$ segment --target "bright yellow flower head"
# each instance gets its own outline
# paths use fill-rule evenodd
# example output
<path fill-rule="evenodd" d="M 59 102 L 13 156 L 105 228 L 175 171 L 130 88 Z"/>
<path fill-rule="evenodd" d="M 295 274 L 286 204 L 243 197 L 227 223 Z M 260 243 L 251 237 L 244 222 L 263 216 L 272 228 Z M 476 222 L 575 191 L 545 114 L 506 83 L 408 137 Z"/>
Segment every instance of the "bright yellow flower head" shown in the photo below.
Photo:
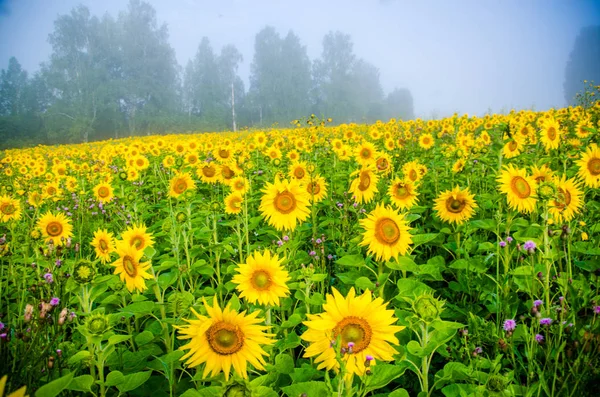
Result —
<path fill-rule="evenodd" d="M 434 209 L 437 213 L 438 217 L 447 222 L 452 222 L 458 224 L 462 224 L 471 218 L 475 213 L 474 209 L 478 207 L 474 199 L 474 195 L 470 193 L 468 188 L 461 190 L 459 186 L 455 186 L 453 190 L 448 190 L 441 193 L 439 197 L 435 201 Z"/>
<path fill-rule="evenodd" d="M 0 222 L 7 222 L 11 220 L 19 220 L 21 216 L 21 206 L 19 201 L 10 197 L 5 195 L 6 196 L 0 196 Z"/>
<path fill-rule="evenodd" d="M 94 237 L 91 244 L 94 248 L 97 258 L 101 259 L 103 264 L 110 261 L 110 254 L 115 251 L 115 242 L 113 234 L 108 232 L 106 229 L 99 229 L 94 232 Z"/>
<path fill-rule="evenodd" d="M 125 282 L 127 289 L 132 293 L 135 289 L 142 293 L 146 288 L 145 281 L 143 280 L 153 278 L 152 274 L 147 273 L 151 266 L 149 262 L 140 263 L 144 251 L 137 250 L 135 246 L 131 246 L 125 241 L 117 241 L 116 246 L 116 251 L 120 258 L 111 264 L 111 266 L 115 267 L 114 274 L 119 275 L 122 282 Z"/>
<path fill-rule="evenodd" d="M 176 198 L 183 194 L 189 190 L 194 190 L 196 186 L 189 173 L 180 173 L 171 178 L 170 183 L 169 196 Z"/>
<path fill-rule="evenodd" d="M 516 209 L 521 212 L 525 212 L 529 213 L 534 211 L 537 200 L 535 197 L 536 191 L 536 184 L 534 179 L 526 174 L 525 169 L 518 169 L 511 165 L 510 165 L 505 167 L 498 178 L 500 185 L 500 191 L 507 195 L 507 200 L 511 208 Z"/>
<path fill-rule="evenodd" d="M 64 244 L 68 238 L 72 237 L 72 225 L 70 220 L 63 213 L 58 213 L 55 215 L 48 211 L 38 220 L 37 225 L 41 232 L 46 242 L 52 241 L 56 245 L 64 245 Z"/>
<path fill-rule="evenodd" d="M 246 259 L 246 263 L 240 264 L 237 270 L 238 274 L 235 275 L 232 280 L 237 285 L 236 289 L 240 292 L 240 298 L 244 298 L 251 303 L 258 303 L 264 305 L 278 306 L 280 298 L 289 295 L 289 289 L 286 284 L 290 279 L 288 272 L 281 265 L 282 260 L 276 255 L 271 255 L 270 251 L 267 250 L 262 253 L 256 251 Z"/>
<path fill-rule="evenodd" d="M 276 179 L 273 184 L 267 183 L 263 191 L 260 207 L 260 211 L 270 225 L 274 226 L 278 230 L 286 230 L 291 231 L 295 229 L 298 223 L 307 219 L 310 213 L 309 208 L 310 204 L 308 194 L 297 182 Z"/>
<path fill-rule="evenodd" d="M 154 241 L 152 235 L 146 232 L 147 229 L 145 225 L 141 224 L 138 225 L 134 224 L 127 229 L 122 235 L 122 239 L 130 245 L 139 250 L 139 251 L 143 251 L 147 247 L 153 247 Z"/>
<path fill-rule="evenodd" d="M 409 232 L 410 228 L 403 219 L 403 216 L 391 207 L 378 204 L 372 212 L 368 214 L 366 219 L 361 219 L 360 224 L 364 230 L 363 238 L 359 245 L 364 246 L 368 246 L 368 252 L 375 255 L 376 259 L 388 261 L 392 258 L 396 259 L 400 255 L 404 255 L 408 252 L 409 246 L 412 242 L 412 237 Z"/>

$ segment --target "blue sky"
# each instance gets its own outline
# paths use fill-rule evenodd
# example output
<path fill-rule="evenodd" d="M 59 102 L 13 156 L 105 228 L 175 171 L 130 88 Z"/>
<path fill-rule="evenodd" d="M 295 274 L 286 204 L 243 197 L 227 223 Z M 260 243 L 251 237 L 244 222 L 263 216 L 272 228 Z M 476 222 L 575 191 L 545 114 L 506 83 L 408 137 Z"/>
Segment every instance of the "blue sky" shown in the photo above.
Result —
<path fill-rule="evenodd" d="M 600 0 L 530 0 L 382 1 L 311 1 L 224 0 L 218 1 L 180 0 L 149 0 L 156 10 L 159 22 L 168 24 L 171 43 L 182 66 L 193 56 L 202 37 L 207 36 L 217 51 L 226 44 L 235 44 L 245 57 L 240 72 L 247 84 L 253 53 L 254 36 L 264 25 L 272 25 L 284 36 L 290 29 L 298 34 L 312 59 L 320 56 L 322 38 L 329 30 L 338 30 L 352 35 L 355 53 L 378 67 L 384 91 L 388 92 L 397 87 L 408 87 L 413 94 L 416 114 L 421 117 L 444 116 L 455 112 L 481 115 L 489 109 L 495 112 L 512 108 L 534 108 L 538 110 L 564 106 L 563 85 L 564 69 L 577 34 L 582 27 L 600 24 Z M 15 56 L 29 72 L 37 70 L 40 63 L 48 59 L 51 49 L 46 39 L 53 29 L 53 22 L 58 15 L 67 13 L 78 4 L 84 4 L 97 16 L 107 12 L 115 16 L 128 5 L 126 0 L 0 0 L 0 68 L 6 68 L 10 56 Z"/>

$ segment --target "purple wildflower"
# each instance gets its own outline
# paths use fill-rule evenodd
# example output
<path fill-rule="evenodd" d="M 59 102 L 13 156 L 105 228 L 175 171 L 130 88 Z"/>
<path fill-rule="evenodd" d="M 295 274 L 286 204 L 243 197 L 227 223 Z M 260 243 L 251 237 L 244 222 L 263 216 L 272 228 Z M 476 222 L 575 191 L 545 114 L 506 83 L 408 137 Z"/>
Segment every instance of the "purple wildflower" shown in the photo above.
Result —
<path fill-rule="evenodd" d="M 507 245 L 505 241 L 500 241 L 499 243 L 500 247 L 504 248 Z"/>
<path fill-rule="evenodd" d="M 537 334 L 535 335 L 535 339 L 538 343 L 542 343 L 544 340 L 544 339 L 543 335 L 539 334 Z"/>
<path fill-rule="evenodd" d="M 0 323 L 0 330 L 3 330 L 5 328 L 5 324 L 1 322 Z"/>
<path fill-rule="evenodd" d="M 534 307 L 536 308 L 542 305 L 543 303 L 543 301 L 539 300 L 535 300 L 533 303 Z"/>
<path fill-rule="evenodd" d="M 56 297 L 52 297 L 50 301 L 50 305 L 55 306 L 59 305 L 60 301 L 60 299 Z"/>
<path fill-rule="evenodd" d="M 516 327 L 516 321 L 513 319 L 509 319 L 504 322 L 503 329 L 506 331 L 514 331 Z"/>
<path fill-rule="evenodd" d="M 283 235 L 283 241 L 285 241 L 285 242 L 289 241 L 289 236 L 285 235 L 284 237 Z"/>
<path fill-rule="evenodd" d="M 319 238 L 315 241 L 317 245 L 318 244 L 321 244 L 322 242 L 323 241 Z"/>
<path fill-rule="evenodd" d="M 284 242 L 282 240 L 278 240 L 277 243 L 277 245 L 281 247 L 282 245 L 283 247 Z"/>
<path fill-rule="evenodd" d="M 594 307 L 594 313 L 596 314 L 600 314 L 600 305 L 598 305 Z"/>
<path fill-rule="evenodd" d="M 534 253 L 536 248 L 536 244 L 531 240 L 527 240 L 523 245 L 523 249 L 527 251 L 528 253 L 532 254 Z"/>
<path fill-rule="evenodd" d="M 47 283 L 52 284 L 54 280 L 53 279 L 53 275 L 50 273 L 46 273 L 44 276 L 45 279 Z"/>
<path fill-rule="evenodd" d="M 365 359 L 367 360 L 365 361 L 370 361 L 374 360 L 374 357 L 371 355 L 366 355 Z"/>
<path fill-rule="evenodd" d="M 316 252 L 314 251 L 310 251 L 309 254 L 311 256 L 315 256 L 316 254 Z"/>
<path fill-rule="evenodd" d="M 507 243 L 511 243 L 513 240 L 514 239 L 510 236 L 507 236 L 505 240 L 506 240 Z"/>
<path fill-rule="evenodd" d="M 544 325 L 548 326 L 551 325 L 551 324 L 553 320 L 550 318 L 543 318 L 539 320 L 540 325 Z"/>
<path fill-rule="evenodd" d="M 333 255 L 331 254 L 330 254 L 326 257 L 330 260 L 334 259 L 333 258 Z"/>

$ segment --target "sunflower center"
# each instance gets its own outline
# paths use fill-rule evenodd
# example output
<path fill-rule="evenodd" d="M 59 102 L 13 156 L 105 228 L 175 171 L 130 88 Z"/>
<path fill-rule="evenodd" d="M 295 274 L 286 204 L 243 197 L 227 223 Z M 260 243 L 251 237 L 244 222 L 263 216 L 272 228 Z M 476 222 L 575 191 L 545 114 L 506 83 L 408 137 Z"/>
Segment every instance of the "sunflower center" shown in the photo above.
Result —
<path fill-rule="evenodd" d="M 312 182 L 307 185 L 307 189 L 308 193 L 315 195 L 317 195 L 320 191 L 321 190 L 320 186 L 318 182 Z"/>
<path fill-rule="evenodd" d="M 229 157 L 229 151 L 225 149 L 221 149 L 219 152 L 219 156 L 224 159 Z"/>
<path fill-rule="evenodd" d="M 0 212 L 6 215 L 11 215 L 15 213 L 17 211 L 16 210 L 15 206 L 11 203 L 9 203 L 5 202 L 0 205 Z"/>
<path fill-rule="evenodd" d="M 130 239 L 130 245 L 136 247 L 138 250 L 144 247 L 145 243 L 144 238 L 140 236 L 136 236 Z"/>
<path fill-rule="evenodd" d="M 375 237 L 381 244 L 392 245 L 398 241 L 400 237 L 400 230 L 398 226 L 395 221 L 389 218 L 383 218 L 378 220 L 375 226 Z"/>
<path fill-rule="evenodd" d="M 509 143 L 508 147 L 510 151 L 514 151 L 516 150 L 518 146 L 517 142 L 513 140 Z"/>
<path fill-rule="evenodd" d="M 108 251 L 108 245 L 106 241 L 102 239 L 103 240 L 100 240 L 98 245 L 99 245 L 101 251 L 105 253 Z"/>
<path fill-rule="evenodd" d="M 224 165 L 223 167 L 222 165 L 221 172 L 222 176 L 226 179 L 230 179 L 235 175 L 233 171 L 228 166 Z"/>
<path fill-rule="evenodd" d="M 305 175 L 305 170 L 299 167 L 294 170 L 294 176 L 298 179 L 302 179 Z"/>
<path fill-rule="evenodd" d="M 511 187 L 514 194 L 518 196 L 519 198 L 524 199 L 529 197 L 531 193 L 531 189 L 528 182 L 524 178 L 517 176 L 512 179 L 511 183 Z"/>
<path fill-rule="evenodd" d="M 212 350 L 216 353 L 222 355 L 231 355 L 241 350 L 244 344 L 244 335 L 238 327 L 223 321 L 221 321 L 212 325 L 206 332 L 207 341 Z"/>
<path fill-rule="evenodd" d="M 562 210 L 566 207 L 568 207 L 571 202 L 571 195 L 569 191 L 561 188 L 558 188 L 558 200 L 555 200 L 555 205 L 558 209 Z"/>
<path fill-rule="evenodd" d="M 288 214 L 292 212 L 296 207 L 296 200 L 293 194 L 288 191 L 283 191 L 285 192 L 278 193 L 274 201 L 275 209 L 279 212 L 283 214 Z"/>
<path fill-rule="evenodd" d="M 187 188 L 187 183 L 184 179 L 180 179 L 176 181 L 173 190 L 178 194 L 184 193 Z"/>
<path fill-rule="evenodd" d="M 52 221 L 46 226 L 46 230 L 47 234 L 51 237 L 56 237 L 62 234 L 63 230 L 63 226 L 60 222 Z"/>
<path fill-rule="evenodd" d="M 385 170 L 389 167 L 389 162 L 384 158 L 380 158 L 382 159 L 378 159 L 376 163 L 377 165 L 377 167 L 380 171 Z"/>
<path fill-rule="evenodd" d="M 361 150 L 360 154 L 363 159 L 369 159 L 371 156 L 371 151 L 369 149 L 365 148 Z"/>
<path fill-rule="evenodd" d="M 593 176 L 597 176 L 600 175 L 600 158 L 592 158 L 592 159 L 588 161 L 587 166 L 588 170 Z"/>
<path fill-rule="evenodd" d="M 359 182 L 358 189 L 362 191 L 366 191 L 369 187 L 371 183 L 371 179 L 368 173 L 369 172 L 362 172 L 360 176 Z"/>
<path fill-rule="evenodd" d="M 202 173 L 203 171 L 204 176 L 209 177 L 209 178 L 215 176 L 216 172 L 216 170 L 211 166 L 207 166 L 202 168 Z"/>
<path fill-rule="evenodd" d="M 347 346 L 349 342 L 355 343 L 351 353 L 358 353 L 368 347 L 370 343 L 372 335 L 372 330 L 368 322 L 361 318 L 353 316 L 348 316 L 341 320 L 334 329 L 334 337 L 336 340 L 338 336 L 341 336 L 341 342 L 343 347 Z"/>
<path fill-rule="evenodd" d="M 549 126 L 547 133 L 547 137 L 551 140 L 557 139 L 556 138 L 557 135 L 556 128 L 552 126 L 550 128 Z"/>
<path fill-rule="evenodd" d="M 399 184 L 395 186 L 395 197 L 398 198 L 406 198 L 408 195 L 409 197 L 409 191 L 406 187 L 405 185 Z"/>
<path fill-rule="evenodd" d="M 417 180 L 418 179 L 418 175 L 416 171 L 417 170 L 411 169 L 408 174 L 408 176 L 413 182 Z"/>
<path fill-rule="evenodd" d="M 136 277 L 137 275 L 137 268 L 133 258 L 131 256 L 127 255 L 125 256 L 124 256 L 122 261 L 123 263 L 123 267 L 126 273 L 131 277 Z"/>
<path fill-rule="evenodd" d="M 245 183 L 243 181 L 240 181 L 236 182 L 234 186 L 236 190 L 243 190 L 245 187 Z"/>
<path fill-rule="evenodd" d="M 254 272 L 251 278 L 251 282 L 254 288 L 258 290 L 268 290 L 272 283 L 269 273 L 263 270 L 259 270 Z"/>
<path fill-rule="evenodd" d="M 460 200 L 454 197 L 449 197 L 446 201 L 446 209 L 448 212 L 455 213 L 461 213 L 464 208 L 465 208 L 466 204 L 465 200 Z"/>
<path fill-rule="evenodd" d="M 103 186 L 98 189 L 98 196 L 101 198 L 105 198 L 109 196 L 110 194 L 109 190 L 107 187 Z"/>
<path fill-rule="evenodd" d="M 48 187 L 47 190 L 46 190 L 49 195 L 53 195 L 56 194 L 57 191 L 56 188 L 52 187 Z"/>

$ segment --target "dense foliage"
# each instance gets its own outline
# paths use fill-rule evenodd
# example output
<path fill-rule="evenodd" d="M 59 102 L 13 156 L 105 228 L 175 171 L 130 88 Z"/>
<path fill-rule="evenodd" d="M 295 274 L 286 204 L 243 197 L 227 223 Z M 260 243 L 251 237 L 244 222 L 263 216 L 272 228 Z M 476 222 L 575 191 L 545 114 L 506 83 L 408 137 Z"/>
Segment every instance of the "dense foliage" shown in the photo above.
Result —
<path fill-rule="evenodd" d="M 544 112 L 523 111 L 483 117 L 456 116 L 436 121 L 395 121 L 331 126 L 315 117 L 297 121 L 294 128 L 237 133 L 154 136 L 4 151 L 0 155 L 0 375 L 8 375 L 7 391 L 24 386 L 37 396 L 80 395 L 291 396 L 371 395 L 520 396 L 593 395 L 598 385 L 600 362 L 600 199 L 600 101 L 589 107 L 572 107 Z"/>

